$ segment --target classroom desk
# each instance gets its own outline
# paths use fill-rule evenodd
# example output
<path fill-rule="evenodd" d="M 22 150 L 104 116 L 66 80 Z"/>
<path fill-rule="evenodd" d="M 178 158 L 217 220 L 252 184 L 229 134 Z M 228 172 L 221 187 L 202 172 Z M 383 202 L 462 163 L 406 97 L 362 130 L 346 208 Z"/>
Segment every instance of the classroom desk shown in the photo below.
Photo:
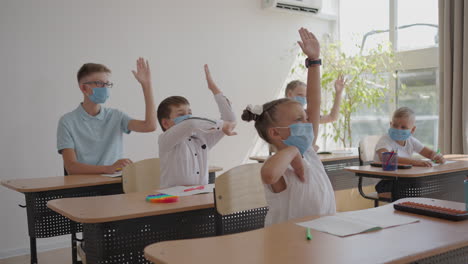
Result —
<path fill-rule="evenodd" d="M 68 197 L 76 197 L 93 196 L 114 194 L 123 192 L 122 189 L 121 178 L 111 178 L 98 175 L 71 175 L 69 176 L 64 176 L 40 178 L 3 180 L 1 184 L 8 188 L 24 194 L 26 203 L 25 207 L 27 212 L 28 230 L 30 240 L 31 264 L 37 263 L 37 258 L 36 239 L 71 234 L 73 240 L 77 232 L 81 232 L 83 226 L 72 224 L 69 219 L 47 208 L 46 204 L 49 200 Z M 72 244 L 73 254 L 76 254 L 76 244 Z"/>
<path fill-rule="evenodd" d="M 318 156 L 322 162 L 326 172 L 329 177 L 332 186 L 335 191 L 356 188 L 358 179 L 353 174 L 343 169 L 346 167 L 351 166 L 359 166 L 359 157 L 356 151 L 353 151 L 353 153 L 333 154 L 318 154 Z M 262 163 L 270 156 L 253 156 L 249 159 Z M 376 181 L 367 177 L 362 185 L 367 186 L 375 185 Z"/>
<path fill-rule="evenodd" d="M 213 166 L 209 166 L 209 184 L 214 183 L 216 176 L 216 172 L 221 171 L 224 169 L 221 167 Z"/>
<path fill-rule="evenodd" d="M 145 202 L 146 195 L 156 193 L 156 191 L 151 191 L 96 197 L 68 198 L 49 201 L 46 206 L 75 222 L 81 223 L 83 227 L 84 250 L 86 254 L 87 263 L 148 263 L 143 256 L 143 248 L 149 244 L 160 241 L 211 236 L 215 235 L 214 199 L 212 193 L 181 197 L 178 202 L 169 204 L 158 204 Z"/>
<path fill-rule="evenodd" d="M 230 235 L 207 238 L 161 242 L 150 245 L 145 248 L 145 257 L 151 261 L 158 264 L 189 263 L 202 263 L 206 264 L 217 263 L 266 263 L 270 264 L 299 263 L 325 263 L 329 264 L 360 263 L 364 264 L 389 263 L 444 263 L 448 260 L 454 260 L 459 261 L 451 263 L 468 263 L 468 221 L 455 222 L 413 214 L 395 211 L 392 203 L 375 209 L 390 214 L 400 214 L 418 218 L 419 222 L 341 238 L 327 233 L 311 230 L 312 240 L 306 240 L 306 229 L 294 223 L 319 218 L 313 216 L 294 220 L 252 231 Z M 466 204 L 437 200 L 433 204 L 444 205 L 450 205 L 464 210 Z M 407 200 L 428 202 L 433 199 L 417 198 L 408 198 Z"/>
<path fill-rule="evenodd" d="M 463 182 L 468 174 L 468 155 L 463 155 L 456 154 L 443 156 L 448 160 L 458 161 L 451 164 L 445 164 L 433 167 L 415 167 L 408 169 L 401 169 L 394 171 L 384 171 L 378 167 L 371 167 L 370 165 L 362 166 L 352 166 L 344 169 L 353 173 L 358 177 L 385 179 L 394 181 L 392 192 L 392 200 L 395 201 L 401 198 L 412 197 L 425 197 L 464 202 L 464 189 Z"/>

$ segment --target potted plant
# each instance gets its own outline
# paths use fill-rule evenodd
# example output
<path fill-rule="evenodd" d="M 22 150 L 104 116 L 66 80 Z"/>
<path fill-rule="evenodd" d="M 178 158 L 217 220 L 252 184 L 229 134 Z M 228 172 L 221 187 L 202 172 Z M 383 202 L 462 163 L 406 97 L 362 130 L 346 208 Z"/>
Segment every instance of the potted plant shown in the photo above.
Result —
<path fill-rule="evenodd" d="M 338 120 L 327 125 L 327 129 L 322 129 L 322 136 L 326 138 L 332 138 L 334 142 L 341 144 L 345 148 L 349 148 L 353 147 L 352 120 L 353 114 L 364 108 L 380 108 L 386 100 L 390 90 L 389 85 L 391 78 L 395 78 L 395 72 L 396 68 L 399 63 L 396 61 L 394 52 L 389 44 L 381 44 L 372 49 L 368 49 L 366 55 L 358 54 L 349 56 L 340 50 L 340 43 L 328 43 L 322 47 L 321 53 L 322 61 L 322 75 L 321 79 L 322 93 L 334 95 L 335 91 L 334 86 L 334 82 L 340 75 L 344 75 L 347 80 L 344 90 L 340 110 L 340 115 Z M 305 55 L 300 52 L 298 63 L 291 69 L 291 74 L 295 76 L 305 76 L 305 68 L 302 63 Z M 329 103 L 322 103 L 322 114 L 325 115 L 330 107 Z M 390 96 L 391 100 L 394 96 Z"/>

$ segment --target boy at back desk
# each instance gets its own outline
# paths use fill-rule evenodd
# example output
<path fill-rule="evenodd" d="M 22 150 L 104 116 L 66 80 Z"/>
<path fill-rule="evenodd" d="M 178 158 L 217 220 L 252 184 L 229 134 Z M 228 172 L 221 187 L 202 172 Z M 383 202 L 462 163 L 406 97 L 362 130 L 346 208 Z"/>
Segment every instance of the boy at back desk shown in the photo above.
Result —
<path fill-rule="evenodd" d="M 78 84 L 83 96 L 83 100 L 76 109 L 62 116 L 58 123 L 57 136 L 57 151 L 62 155 L 65 169 L 67 174 L 112 174 L 131 163 L 130 159 L 125 159 L 123 153 L 123 133 L 128 134 L 132 131 L 141 132 L 153 132 L 156 128 L 156 117 L 149 63 L 140 57 L 137 61 L 137 70 L 132 72 L 142 87 L 145 101 L 145 120 L 136 120 L 116 109 L 101 106 L 109 97 L 109 91 L 113 85 L 109 80 L 111 71 L 105 65 L 93 63 L 85 63 L 77 73 Z"/>
<path fill-rule="evenodd" d="M 415 122 L 415 114 L 409 107 L 402 107 L 394 111 L 388 134 L 382 136 L 376 144 L 375 151 L 374 161 L 382 161 L 382 153 L 394 151 L 398 153 L 398 163 L 406 164 L 410 164 L 414 166 L 429 167 L 433 166 L 431 161 L 439 163 L 445 163 L 444 156 L 426 147 L 418 140 L 413 135 L 416 129 Z M 381 180 L 376 186 L 377 193 L 391 192 L 392 188 L 392 181 L 386 180 Z M 422 156 L 432 160 L 428 161 L 412 158 L 414 153 L 418 153 Z"/>

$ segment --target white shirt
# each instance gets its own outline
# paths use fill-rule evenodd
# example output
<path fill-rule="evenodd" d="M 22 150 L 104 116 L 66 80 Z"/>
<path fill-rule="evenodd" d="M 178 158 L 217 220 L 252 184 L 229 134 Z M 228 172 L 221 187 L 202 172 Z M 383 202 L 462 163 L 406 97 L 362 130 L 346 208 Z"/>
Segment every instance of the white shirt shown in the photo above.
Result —
<path fill-rule="evenodd" d="M 336 205 L 334 193 L 331 183 L 320 160 L 311 146 L 304 154 L 304 170 L 305 182 L 300 181 L 291 166 L 288 167 L 283 176 L 287 185 L 286 189 L 279 193 L 274 193 L 271 189 L 271 185 L 264 184 L 267 202 L 269 209 L 265 219 L 265 226 L 282 222 L 292 219 L 306 216 L 336 214 Z"/>
<path fill-rule="evenodd" d="M 381 149 L 386 149 L 389 151 L 398 151 L 398 157 L 408 158 L 412 158 L 413 153 L 420 153 L 425 146 L 418 140 L 412 136 L 407 139 L 404 146 L 402 146 L 392 139 L 390 137 L 387 133 L 381 137 L 377 143 L 375 149 L 374 161 L 381 161 L 377 151 Z"/>
<path fill-rule="evenodd" d="M 226 97 L 221 93 L 214 95 L 214 97 L 221 114 L 221 120 L 215 121 L 196 119 L 187 119 L 170 128 L 160 135 L 158 141 L 159 146 L 160 168 L 161 172 L 160 187 L 165 188 L 180 185 L 203 185 L 208 184 L 208 151 L 225 135 L 222 131 L 223 121 L 235 121 L 235 117 L 230 104 Z"/>

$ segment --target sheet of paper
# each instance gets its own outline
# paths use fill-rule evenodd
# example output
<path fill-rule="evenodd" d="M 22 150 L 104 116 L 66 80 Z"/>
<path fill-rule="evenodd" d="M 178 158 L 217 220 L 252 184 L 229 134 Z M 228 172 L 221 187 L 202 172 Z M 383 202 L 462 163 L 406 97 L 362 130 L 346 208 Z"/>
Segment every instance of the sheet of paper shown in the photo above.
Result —
<path fill-rule="evenodd" d="M 175 196 L 188 196 L 197 194 L 208 193 L 212 193 L 214 188 L 214 184 L 210 184 L 206 185 L 186 186 L 179 186 L 171 187 L 166 189 L 162 189 L 157 192 L 162 193 Z"/>
<path fill-rule="evenodd" d="M 116 172 L 112 174 L 101 174 L 102 176 L 111 177 L 118 177 L 122 176 L 122 171 L 118 171 L 120 172 Z"/>
<path fill-rule="evenodd" d="M 324 232 L 341 237 L 390 227 L 418 222 L 418 219 L 412 217 L 382 212 L 376 208 L 371 209 L 341 213 L 331 216 L 322 217 L 314 220 L 300 223 L 298 225 L 311 228 L 319 231 Z"/>
<path fill-rule="evenodd" d="M 327 216 L 323 217 L 310 221 L 306 222 L 298 223 L 298 225 L 306 227 L 341 237 L 373 230 L 378 229 L 378 227 L 373 225 L 368 224 L 355 221 L 341 217 L 334 215 L 336 216 Z"/>
<path fill-rule="evenodd" d="M 443 164 L 432 162 L 432 165 L 433 167 L 442 165 L 451 164 L 456 162 L 458 161 L 453 161 L 445 160 L 447 161 Z"/>

